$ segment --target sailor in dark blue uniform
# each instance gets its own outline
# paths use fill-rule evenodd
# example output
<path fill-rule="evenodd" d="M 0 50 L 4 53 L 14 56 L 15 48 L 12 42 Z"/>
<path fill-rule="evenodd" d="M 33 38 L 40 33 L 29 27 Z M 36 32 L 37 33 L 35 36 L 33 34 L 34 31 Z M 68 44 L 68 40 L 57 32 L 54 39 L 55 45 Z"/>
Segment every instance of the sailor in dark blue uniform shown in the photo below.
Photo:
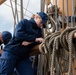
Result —
<path fill-rule="evenodd" d="M 4 32 L 0 33 L 0 45 L 1 45 L 0 54 L 1 55 L 3 51 L 2 45 L 1 44 L 2 44 L 6 45 L 10 40 L 12 38 L 12 34 L 8 31 L 2 31 Z"/>
<path fill-rule="evenodd" d="M 12 75 L 14 69 L 16 66 L 18 70 L 17 64 L 18 65 L 22 60 L 26 59 L 26 61 L 29 56 L 29 53 L 32 48 L 37 45 L 41 43 L 41 41 L 42 43 L 44 39 L 42 37 L 42 29 L 41 31 L 42 26 L 45 27 L 47 19 L 48 19 L 48 17 L 44 12 L 40 12 L 36 14 L 35 17 L 29 20 L 25 19 L 22 19 L 18 24 L 15 29 L 15 31 L 13 37 L 7 45 L 5 46 L 4 51 L 1 56 L 0 61 L 0 75 Z M 21 44 L 25 41 L 29 43 L 29 44 L 25 46 Z M 26 75 L 24 73 L 22 74 L 18 74 L 21 75 Z"/>

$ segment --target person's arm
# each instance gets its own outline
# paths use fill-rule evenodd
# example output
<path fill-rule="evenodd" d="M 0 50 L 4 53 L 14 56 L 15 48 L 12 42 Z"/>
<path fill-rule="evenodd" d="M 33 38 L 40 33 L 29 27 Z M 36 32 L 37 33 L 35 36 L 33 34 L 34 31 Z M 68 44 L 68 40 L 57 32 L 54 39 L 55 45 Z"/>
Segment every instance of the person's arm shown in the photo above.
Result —
<path fill-rule="evenodd" d="M 27 23 L 30 23 L 26 20 L 22 20 L 17 26 L 15 30 L 15 34 L 14 35 L 16 40 L 23 41 L 34 42 L 36 38 L 36 35 L 30 24 Z"/>
<path fill-rule="evenodd" d="M 43 38 L 36 38 L 35 41 L 36 42 L 42 43 L 44 40 Z M 23 41 L 22 44 L 24 46 L 26 46 L 34 42 Z"/>
<path fill-rule="evenodd" d="M 27 46 L 32 43 L 34 42 L 30 42 L 24 41 L 22 43 L 23 46 Z"/>

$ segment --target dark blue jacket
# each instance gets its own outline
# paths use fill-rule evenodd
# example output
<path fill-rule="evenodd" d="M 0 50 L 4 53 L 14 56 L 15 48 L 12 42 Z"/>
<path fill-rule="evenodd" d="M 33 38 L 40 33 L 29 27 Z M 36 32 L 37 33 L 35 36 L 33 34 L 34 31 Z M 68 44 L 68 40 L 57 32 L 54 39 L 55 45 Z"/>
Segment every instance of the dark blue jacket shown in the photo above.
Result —
<path fill-rule="evenodd" d="M 13 37 L 7 45 L 5 46 L 4 51 L 8 51 L 14 54 L 18 55 L 22 57 L 26 57 L 31 49 L 36 45 L 40 43 L 36 43 L 35 40 L 36 38 L 41 37 L 42 37 L 42 33 L 41 28 L 39 28 L 34 20 L 35 19 L 25 20 L 27 19 L 22 19 L 18 24 L 15 29 L 15 31 Z M 33 42 L 35 42 L 27 46 L 23 46 L 21 45 L 23 41 Z"/>

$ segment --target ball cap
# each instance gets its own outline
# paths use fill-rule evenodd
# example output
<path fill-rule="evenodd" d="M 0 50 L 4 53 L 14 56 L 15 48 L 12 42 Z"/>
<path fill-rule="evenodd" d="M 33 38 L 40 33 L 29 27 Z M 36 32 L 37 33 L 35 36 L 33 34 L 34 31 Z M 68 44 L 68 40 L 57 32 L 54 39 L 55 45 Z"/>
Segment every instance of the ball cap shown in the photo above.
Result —
<path fill-rule="evenodd" d="M 4 45 L 6 45 L 12 37 L 12 34 L 11 33 L 7 31 L 3 31 L 2 33 L 2 37 Z"/>
<path fill-rule="evenodd" d="M 38 12 L 37 14 L 42 18 L 43 27 L 45 28 L 46 27 L 46 23 L 48 19 L 48 17 L 46 13 L 42 12 Z"/>

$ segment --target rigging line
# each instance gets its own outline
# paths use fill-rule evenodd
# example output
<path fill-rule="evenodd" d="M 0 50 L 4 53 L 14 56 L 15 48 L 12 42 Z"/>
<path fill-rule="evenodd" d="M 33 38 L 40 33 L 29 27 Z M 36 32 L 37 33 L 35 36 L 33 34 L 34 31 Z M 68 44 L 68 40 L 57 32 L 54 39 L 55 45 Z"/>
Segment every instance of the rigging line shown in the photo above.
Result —
<path fill-rule="evenodd" d="M 30 0 L 28 0 L 28 2 L 26 8 L 25 15 L 30 1 Z"/>
<path fill-rule="evenodd" d="M 11 6 L 7 5 L 9 4 L 4 3 L 5 5 L 11 8 Z M 27 16 L 28 18 L 32 18 L 30 17 L 29 16 L 24 14 L 24 16 Z M 18 9 L 17 11 L 20 13 L 21 13 Z"/>
<path fill-rule="evenodd" d="M 23 7 L 23 9 L 25 9 L 26 10 L 32 14 L 34 14 L 34 13 Z M 17 4 L 18 6 L 22 6 L 18 3 Z M 11 0 L 14 2 L 16 1 Z"/>
<path fill-rule="evenodd" d="M 20 8 L 21 14 L 20 15 L 20 19 L 23 19 L 24 17 L 23 12 L 24 14 L 23 9 L 23 0 L 20 0 L 20 6 L 21 4 Z"/>
<path fill-rule="evenodd" d="M 19 18 L 17 10 L 18 10 L 17 7 L 17 0 L 15 0 L 15 13 L 17 17 L 17 24 L 19 22 Z"/>
<path fill-rule="evenodd" d="M 16 24 L 15 17 L 15 16 L 12 3 L 11 0 L 10 1 L 11 7 L 14 20 L 14 26 Z"/>

